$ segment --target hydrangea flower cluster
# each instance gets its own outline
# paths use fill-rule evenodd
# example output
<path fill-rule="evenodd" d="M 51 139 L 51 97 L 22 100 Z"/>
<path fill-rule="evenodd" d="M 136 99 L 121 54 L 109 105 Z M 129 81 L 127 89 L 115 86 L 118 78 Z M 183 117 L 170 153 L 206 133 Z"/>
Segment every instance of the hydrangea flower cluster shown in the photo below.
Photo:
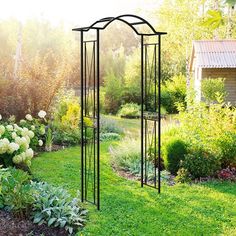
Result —
<path fill-rule="evenodd" d="M 45 127 L 38 120 L 33 118 L 30 114 L 27 114 L 25 118 L 27 120 L 21 120 L 19 124 L 14 123 L 0 123 L 0 158 L 9 158 L 13 164 L 24 164 L 30 167 L 31 163 L 31 159 L 33 158 L 34 154 L 32 147 L 39 146 L 43 146 L 43 141 L 38 138 L 45 134 Z M 40 111 L 40 119 L 44 118 L 47 113 L 43 111 Z M 2 120 L 2 116 L 0 114 L 0 120 Z"/>
<path fill-rule="evenodd" d="M 11 157 L 14 164 L 17 164 L 24 163 L 28 166 L 30 166 L 34 153 L 32 149 L 30 147 L 29 148 L 31 139 L 34 137 L 34 132 L 25 127 L 23 128 L 20 127 L 16 124 L 12 125 L 5 125 L 7 126 L 0 125 L 0 155 L 6 154 Z"/>

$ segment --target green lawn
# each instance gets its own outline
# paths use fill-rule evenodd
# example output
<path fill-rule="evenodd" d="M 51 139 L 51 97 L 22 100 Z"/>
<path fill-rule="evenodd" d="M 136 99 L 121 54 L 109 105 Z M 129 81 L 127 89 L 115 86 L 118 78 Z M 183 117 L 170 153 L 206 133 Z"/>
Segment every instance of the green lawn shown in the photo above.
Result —
<path fill-rule="evenodd" d="M 97 211 L 93 206 L 86 204 L 89 209 L 89 219 L 83 231 L 77 235 L 106 236 L 132 235 L 143 236 L 174 235 L 227 235 L 231 236 L 236 235 L 236 184 L 215 182 L 195 185 L 190 186 L 181 184 L 173 187 L 163 186 L 160 196 L 156 190 L 147 187 L 141 188 L 138 182 L 125 179 L 113 172 L 109 162 L 110 158 L 108 148 L 111 143 L 102 143 L 101 148 L 101 211 Z M 33 160 L 32 167 L 32 171 L 35 177 L 53 184 L 63 186 L 73 194 L 80 188 L 80 147 L 75 147 L 52 153 L 44 153 Z"/>
<path fill-rule="evenodd" d="M 107 117 L 116 121 L 118 126 L 122 128 L 123 129 L 126 136 L 131 136 L 132 138 L 141 136 L 140 135 L 141 124 L 141 120 L 139 119 L 127 119 L 121 118 L 117 116 L 107 115 L 104 116 Z M 171 114 L 173 115 L 167 115 L 166 118 L 161 120 L 161 129 L 162 133 L 169 129 L 175 124 L 177 119 L 175 114 Z"/>

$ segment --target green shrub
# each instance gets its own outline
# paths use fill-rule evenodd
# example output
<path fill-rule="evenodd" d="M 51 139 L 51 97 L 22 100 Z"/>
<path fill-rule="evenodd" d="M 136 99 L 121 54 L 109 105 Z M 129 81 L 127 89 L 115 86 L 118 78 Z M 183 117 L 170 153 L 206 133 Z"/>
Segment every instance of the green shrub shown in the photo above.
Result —
<path fill-rule="evenodd" d="M 166 87 L 164 86 L 162 86 L 161 93 L 161 103 L 164 108 L 165 108 L 168 113 L 176 113 L 176 108 L 174 102 L 173 103 L 171 95 L 170 93 Z"/>
<path fill-rule="evenodd" d="M 123 104 L 128 103 L 133 103 L 140 104 L 141 102 L 141 92 L 140 73 L 141 73 L 140 66 L 140 57 L 138 48 L 136 48 L 126 59 L 125 73 L 124 78 L 124 90 L 122 93 L 123 101 L 124 99 Z"/>
<path fill-rule="evenodd" d="M 118 113 L 119 116 L 129 118 L 136 118 L 140 116 L 140 106 L 138 104 L 132 103 L 125 103 L 127 104 L 123 105 L 122 106 Z"/>
<path fill-rule="evenodd" d="M 72 130 L 57 130 L 53 132 L 53 143 L 60 145 L 70 146 L 71 145 L 78 145 L 80 143 L 81 139 L 81 133 L 80 129 L 76 129 Z"/>
<path fill-rule="evenodd" d="M 222 134 L 216 142 L 217 145 L 220 150 L 221 154 L 221 161 L 222 167 L 227 167 L 231 165 L 234 166 L 236 165 L 236 133 L 234 132 L 224 132 L 226 133 L 222 133 Z"/>
<path fill-rule="evenodd" d="M 141 176 L 141 163 L 140 140 L 128 138 L 125 138 L 120 142 L 116 145 L 110 148 L 110 152 L 112 157 L 112 163 L 117 169 L 125 171 L 130 173 L 135 176 L 140 178 Z M 146 175 L 147 181 L 153 181 L 155 176 L 153 157 L 154 156 L 148 156 L 148 160 L 146 162 Z M 168 178 L 167 173 L 168 172 L 165 172 L 161 173 L 162 180 Z M 158 173 L 158 169 L 156 169 L 156 176 Z"/>
<path fill-rule="evenodd" d="M 183 162 L 183 168 L 187 170 L 191 175 L 194 178 L 206 177 L 215 175 L 216 173 L 220 168 L 220 163 L 218 159 L 214 156 L 202 150 L 199 150 L 189 154 L 185 155 L 185 159 Z"/>
<path fill-rule="evenodd" d="M 7 209 L 12 211 L 17 215 L 21 217 L 29 213 L 30 208 L 31 209 L 33 202 L 32 191 L 29 180 L 30 180 L 30 176 L 25 172 L 21 170 L 13 168 L 11 168 L 7 170 L 5 169 L 0 169 L 0 184 L 1 188 L 0 191 L 0 195 L 2 199 L 2 205 Z"/>
<path fill-rule="evenodd" d="M 189 151 L 194 154 L 196 150 L 201 150 L 214 156 L 219 159 L 223 167 L 227 165 L 233 164 L 235 161 L 235 142 L 236 128 L 235 124 L 236 118 L 236 109 L 233 107 L 224 103 L 211 103 L 207 105 L 207 104 L 203 102 L 201 103 L 193 104 L 189 105 L 188 109 L 180 112 L 179 118 L 180 122 L 179 132 L 180 132 L 179 136 L 188 143 Z"/>
<path fill-rule="evenodd" d="M 59 126 L 64 128 L 66 129 L 70 129 L 78 127 L 80 116 L 80 107 L 78 102 L 79 100 L 78 96 L 76 96 L 74 91 L 72 90 L 68 90 L 64 89 L 60 91 L 59 91 L 52 106 L 51 107 L 51 114 L 53 118 L 55 126 Z"/>
<path fill-rule="evenodd" d="M 122 78 L 118 78 L 113 72 L 109 72 L 104 79 L 104 84 L 105 84 L 104 88 L 105 94 L 105 104 L 103 104 L 104 110 L 107 113 L 116 114 L 119 109 L 120 105 L 122 104 L 123 86 L 122 82 Z"/>
<path fill-rule="evenodd" d="M 176 138 L 173 138 L 175 139 L 171 139 L 168 143 L 167 142 L 164 148 L 164 162 L 165 168 L 171 172 L 172 174 L 176 174 L 180 166 L 181 161 L 183 161 L 186 154 L 187 154 L 187 150 L 186 143 L 180 139 Z"/>
<path fill-rule="evenodd" d="M 74 145 L 80 143 L 81 135 L 79 124 L 80 122 L 80 106 L 78 102 L 78 98 L 73 91 L 63 90 L 59 92 L 54 103 L 51 109 L 51 114 L 53 118 L 53 120 L 50 125 L 53 132 L 53 136 L 54 140 L 55 143 L 61 145 Z"/>
<path fill-rule="evenodd" d="M 110 148 L 112 159 L 112 163 L 119 169 L 120 169 L 134 173 L 139 173 L 140 171 L 140 155 L 141 157 L 140 148 L 140 140 L 131 139 L 129 138 L 125 138 L 114 147 Z"/>
<path fill-rule="evenodd" d="M 115 133 L 101 133 L 100 136 L 100 140 L 103 141 L 114 141 L 112 140 L 117 141 L 121 139 L 121 136 L 119 134 Z"/>
<path fill-rule="evenodd" d="M 213 78 L 209 78 L 207 79 L 203 79 L 202 82 L 201 86 L 202 94 L 203 97 L 208 103 L 217 102 L 218 96 L 221 95 L 222 99 L 225 100 L 227 93 L 225 87 L 225 79 L 221 78 L 217 78 L 211 79 Z"/>
<path fill-rule="evenodd" d="M 85 220 L 85 216 L 87 213 L 87 211 L 82 209 L 79 205 L 79 200 L 76 198 L 73 199 L 67 191 L 63 189 L 58 187 L 54 187 L 46 183 L 38 182 L 40 183 L 32 183 L 32 187 L 34 190 L 34 201 L 32 214 L 33 222 L 40 225 L 45 223 L 49 226 L 59 227 L 64 228 L 71 234 L 73 233 L 74 229 L 83 226 Z"/>
<path fill-rule="evenodd" d="M 101 116 L 100 123 L 100 132 L 103 133 L 113 133 L 122 134 L 123 132 L 122 127 L 121 129 L 117 123 L 117 121 L 111 118 L 105 116 Z"/>
<path fill-rule="evenodd" d="M 173 76 L 171 79 L 166 81 L 161 90 L 161 102 L 162 104 L 165 108 L 168 114 L 169 113 L 176 113 L 178 112 L 177 107 L 178 103 L 185 104 L 186 92 L 186 78 L 181 74 L 179 75 Z"/>

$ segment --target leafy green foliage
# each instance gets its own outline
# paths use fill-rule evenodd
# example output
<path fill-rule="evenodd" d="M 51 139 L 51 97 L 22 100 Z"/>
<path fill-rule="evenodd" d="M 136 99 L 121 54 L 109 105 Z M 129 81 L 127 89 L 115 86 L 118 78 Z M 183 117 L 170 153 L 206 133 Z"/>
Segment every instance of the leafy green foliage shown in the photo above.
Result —
<path fill-rule="evenodd" d="M 34 195 L 35 202 L 34 200 L 32 215 L 34 223 L 36 223 L 40 225 L 44 223 L 48 224 L 48 226 L 51 226 L 65 228 L 71 235 L 75 227 L 77 228 L 82 226 L 85 221 L 84 217 L 88 212 L 84 210 L 78 205 L 79 202 L 77 198 L 71 199 L 71 195 L 67 191 L 62 188 L 52 186 L 46 183 L 38 182 L 40 183 L 32 183 L 32 187 L 34 190 Z"/>
<path fill-rule="evenodd" d="M 225 87 L 225 82 L 224 84 L 225 79 L 221 78 L 217 78 L 213 79 L 210 78 L 202 80 L 202 94 L 205 99 L 208 103 L 215 102 L 217 102 L 219 97 L 220 96 L 225 102 L 225 100 L 227 93 Z"/>
<path fill-rule="evenodd" d="M 207 17 L 202 24 L 203 26 L 211 28 L 213 30 L 217 29 L 218 28 L 222 25 L 224 24 L 223 15 L 221 11 L 219 10 L 211 10 L 211 9 L 207 11 Z"/>
<path fill-rule="evenodd" d="M 28 213 L 32 206 L 33 202 L 32 191 L 29 180 L 30 180 L 30 176 L 25 172 L 21 170 L 13 168 L 9 168 L 6 173 L 6 169 L 0 169 L 0 183 L 1 189 L 0 194 L 0 198 L 2 198 L 2 205 L 9 210 L 13 211 L 16 214 L 21 217 Z"/>
<path fill-rule="evenodd" d="M 105 96 L 105 104 L 103 104 L 104 110 L 107 114 L 108 113 L 116 114 L 119 108 L 122 103 L 122 97 L 123 91 L 122 80 L 121 78 L 116 76 L 113 72 L 109 72 L 104 79 L 105 87 L 104 86 Z"/>
<path fill-rule="evenodd" d="M 229 6 L 234 7 L 235 4 L 236 6 L 236 0 L 225 0 L 225 3 L 229 4 Z"/>
<path fill-rule="evenodd" d="M 222 102 L 220 103 L 213 103 L 207 104 L 203 102 L 201 103 L 193 103 L 188 100 L 188 109 L 182 108 L 178 117 L 179 124 L 177 124 L 166 133 L 163 134 L 163 146 L 167 145 L 173 137 L 182 141 L 187 144 L 187 153 L 188 158 L 183 160 L 182 167 L 191 174 L 192 178 L 198 178 L 202 176 L 210 175 L 214 175 L 217 170 L 221 167 L 234 166 L 236 155 L 235 137 L 236 133 L 235 124 L 235 108 Z"/>
<path fill-rule="evenodd" d="M 78 98 L 73 91 L 61 90 L 58 94 L 55 102 L 51 109 L 53 120 L 51 123 L 51 127 L 53 131 L 53 137 L 54 143 L 62 145 L 71 145 L 78 144 L 80 141 L 81 134 L 79 126 L 80 118 L 80 107 L 78 103 Z"/>
<path fill-rule="evenodd" d="M 140 169 L 140 140 L 137 140 L 129 138 L 125 138 L 115 146 L 110 149 L 112 157 L 112 163 L 119 169 L 126 170 L 124 171 L 129 171 L 132 173 L 139 173 Z"/>
<path fill-rule="evenodd" d="M 101 116 L 100 123 L 100 132 L 104 134 L 107 133 L 114 133 L 121 134 L 123 133 L 123 129 L 118 125 L 117 121 L 111 118 L 105 116 Z"/>
<path fill-rule="evenodd" d="M 199 104 L 193 104 L 189 106 L 188 110 L 180 112 L 180 124 L 179 134 L 183 140 L 187 141 L 190 152 L 194 153 L 194 150 L 203 150 L 211 155 L 216 157 L 221 160 L 221 164 L 224 165 L 224 159 L 229 165 L 229 159 L 233 164 L 235 161 L 235 142 L 234 135 L 236 134 L 235 123 L 235 108 L 225 104 L 226 103 L 212 104 L 206 105 L 204 102 Z"/>
<path fill-rule="evenodd" d="M 81 133 L 80 129 L 76 129 L 72 130 L 56 130 L 53 135 L 53 143 L 60 145 L 64 145 L 67 146 L 79 144 L 79 143 L 81 139 Z"/>
<path fill-rule="evenodd" d="M 162 48 L 162 75 L 163 81 L 168 80 L 175 75 L 181 73 L 185 74 L 186 70 L 186 61 L 191 52 L 192 42 L 193 39 L 197 40 L 205 37 L 209 37 L 210 32 L 206 32 L 199 24 L 201 20 L 201 14 L 196 14 L 201 8 L 201 1 L 175 0 L 163 0 L 161 6 L 156 9 L 153 9 L 154 14 L 159 16 L 159 21 L 157 26 L 160 31 L 171 32 L 171 34 L 167 34 L 165 38 L 165 43 Z"/>
<path fill-rule="evenodd" d="M 67 191 L 62 188 L 54 187 L 46 183 L 39 182 L 39 183 L 30 181 L 30 176 L 24 171 L 12 168 L 6 169 L 0 168 L 0 208 L 3 207 L 21 217 L 27 216 L 31 213 L 35 223 L 41 224 L 46 223 L 50 226 L 62 227 L 69 231 L 71 235 L 74 229 L 82 226 L 85 220 L 84 216 L 88 213 L 84 210 L 79 206 L 79 202 L 77 198 L 72 199 L 71 195 Z"/>
<path fill-rule="evenodd" d="M 171 79 L 166 81 L 161 90 L 161 103 L 168 113 L 177 113 L 177 108 L 179 103 L 185 104 L 186 92 L 186 79 L 181 73 L 180 75 L 172 77 Z"/>
<path fill-rule="evenodd" d="M 191 175 L 193 178 L 197 178 L 211 176 L 215 175 L 216 173 L 220 168 L 220 163 L 218 159 L 214 156 L 201 150 L 195 151 L 195 152 L 191 154 L 187 154 L 183 163 L 183 168 L 187 170 Z"/>
<path fill-rule="evenodd" d="M 119 134 L 115 133 L 101 133 L 100 136 L 100 140 L 103 141 L 113 141 L 111 140 L 117 141 L 121 139 L 121 136 Z"/>
<path fill-rule="evenodd" d="M 140 143 L 140 139 L 125 138 L 124 139 L 120 141 L 117 145 L 110 147 L 110 151 L 112 159 L 111 160 L 112 164 L 116 167 L 116 169 L 125 171 L 132 174 L 133 175 L 140 178 L 141 174 L 141 162 Z M 152 158 L 151 156 L 150 160 L 147 160 L 146 165 L 146 172 L 147 180 L 150 181 L 154 179 L 154 167 Z"/>
<path fill-rule="evenodd" d="M 138 104 L 132 103 L 126 103 L 126 104 L 121 106 L 121 108 L 118 113 L 119 116 L 129 118 L 136 118 L 140 116 L 140 106 Z"/>
<path fill-rule="evenodd" d="M 234 132 L 230 132 L 230 131 L 222 134 L 216 142 L 221 152 L 220 157 L 222 166 L 225 167 L 232 165 L 233 167 L 236 163 L 236 133 Z"/>
<path fill-rule="evenodd" d="M 4 207 L 4 205 L 3 198 L 1 192 L 2 194 L 2 181 L 3 179 L 8 177 L 10 175 L 7 168 L 2 168 L 1 164 L 0 166 L 0 209 Z"/>
<path fill-rule="evenodd" d="M 139 104 L 140 102 L 140 62 L 140 54 L 139 49 L 135 48 L 130 55 L 127 56 L 125 60 L 125 68 L 124 72 L 118 73 L 114 68 L 113 70 L 109 68 L 104 79 L 104 86 L 102 89 L 102 101 L 101 106 L 105 113 L 110 114 L 116 114 L 120 108 L 122 104 L 129 103 L 135 103 Z"/>
<path fill-rule="evenodd" d="M 78 127 L 80 116 L 80 107 L 78 103 L 78 98 L 75 94 L 74 91 L 70 90 L 63 89 L 58 93 L 55 101 L 52 108 L 51 107 L 51 111 L 53 118 L 53 124 L 55 127 L 67 129 L 73 129 Z"/>
<path fill-rule="evenodd" d="M 172 138 L 164 147 L 164 164 L 167 170 L 169 170 L 172 174 L 176 174 L 180 166 L 181 161 L 184 161 L 185 157 L 185 156 L 187 153 L 187 147 L 185 142 L 180 139 Z"/>

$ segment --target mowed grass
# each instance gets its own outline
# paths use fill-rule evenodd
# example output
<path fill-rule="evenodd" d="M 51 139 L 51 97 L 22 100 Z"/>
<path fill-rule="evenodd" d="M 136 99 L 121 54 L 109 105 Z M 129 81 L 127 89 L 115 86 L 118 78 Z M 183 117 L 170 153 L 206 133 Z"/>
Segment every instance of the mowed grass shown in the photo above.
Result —
<path fill-rule="evenodd" d="M 129 137 L 136 138 L 140 137 L 141 124 L 141 120 L 139 119 L 127 119 L 121 118 L 117 116 L 107 115 L 104 116 L 110 118 L 108 119 L 113 119 L 117 124 L 120 127 L 124 130 L 124 134 Z M 161 132 L 163 133 L 168 130 L 172 127 L 177 123 L 177 115 L 167 115 L 166 118 L 162 119 L 161 122 Z M 149 122 L 150 126 L 149 128 L 152 129 L 153 127 L 153 122 Z"/>
<path fill-rule="evenodd" d="M 101 210 L 97 211 L 95 207 L 89 204 L 85 204 L 85 207 L 89 209 L 89 216 L 85 227 L 82 232 L 78 232 L 77 235 L 106 236 L 126 236 L 130 235 L 139 236 L 178 235 L 227 235 L 231 236 L 236 235 L 236 184 L 228 182 L 211 182 L 203 184 L 184 185 L 180 184 L 172 187 L 163 185 L 161 194 L 158 194 L 156 190 L 147 187 L 141 188 L 139 182 L 128 180 L 115 174 L 110 165 L 110 155 L 108 151 L 110 143 L 101 143 Z M 62 186 L 69 190 L 74 196 L 80 188 L 80 147 L 74 147 L 56 152 L 48 153 L 43 153 L 33 160 L 32 167 L 32 171 L 35 178 L 46 181 L 57 186 Z"/>

